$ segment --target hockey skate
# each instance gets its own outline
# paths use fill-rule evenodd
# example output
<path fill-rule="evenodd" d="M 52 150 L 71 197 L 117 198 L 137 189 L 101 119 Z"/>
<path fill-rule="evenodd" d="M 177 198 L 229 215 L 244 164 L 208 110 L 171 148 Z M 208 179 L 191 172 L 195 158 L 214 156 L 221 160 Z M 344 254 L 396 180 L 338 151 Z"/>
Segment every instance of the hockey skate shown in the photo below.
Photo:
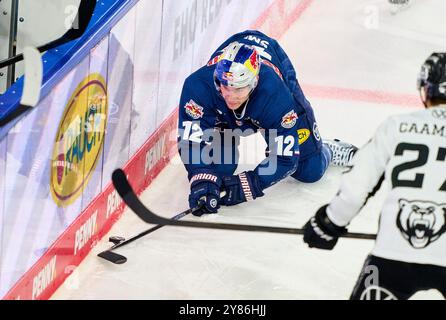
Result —
<path fill-rule="evenodd" d="M 324 140 L 323 143 L 330 149 L 332 153 L 332 157 L 330 165 L 334 166 L 345 167 L 351 167 L 354 154 L 355 154 L 358 148 L 351 144 L 343 142 L 337 139 L 332 140 Z"/>

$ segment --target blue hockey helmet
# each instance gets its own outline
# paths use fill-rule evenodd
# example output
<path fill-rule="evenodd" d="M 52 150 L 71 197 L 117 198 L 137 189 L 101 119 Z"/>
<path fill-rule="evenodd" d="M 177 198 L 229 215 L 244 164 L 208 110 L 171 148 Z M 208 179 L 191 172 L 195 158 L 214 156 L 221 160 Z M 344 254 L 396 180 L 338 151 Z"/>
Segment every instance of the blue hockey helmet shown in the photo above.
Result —
<path fill-rule="evenodd" d="M 233 42 L 224 49 L 218 60 L 214 73 L 214 78 L 217 88 L 221 85 L 237 88 L 242 88 L 248 86 L 253 90 L 256 86 L 258 82 L 258 77 L 260 70 L 260 66 L 261 66 L 259 54 L 255 48 L 238 42 Z"/>
<path fill-rule="evenodd" d="M 428 106 L 428 102 L 435 104 L 446 103 L 446 53 L 432 53 L 422 66 L 417 81 L 417 87 L 420 92 L 421 99 L 425 106 Z"/>

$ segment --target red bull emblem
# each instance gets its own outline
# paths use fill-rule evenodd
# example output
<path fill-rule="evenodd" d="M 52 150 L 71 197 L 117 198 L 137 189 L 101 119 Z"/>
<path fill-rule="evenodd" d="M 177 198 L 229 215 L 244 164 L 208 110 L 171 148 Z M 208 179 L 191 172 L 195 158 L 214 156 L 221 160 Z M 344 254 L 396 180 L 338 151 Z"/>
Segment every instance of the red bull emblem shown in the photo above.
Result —
<path fill-rule="evenodd" d="M 257 52 L 254 50 L 250 57 L 250 62 L 252 66 L 255 70 L 257 70 L 259 66 L 259 60 L 258 62 Z"/>
<path fill-rule="evenodd" d="M 192 118 L 196 120 L 197 120 L 203 117 L 204 113 L 203 111 L 203 107 L 202 107 L 197 104 L 191 99 L 184 107 L 187 114 Z"/>
<path fill-rule="evenodd" d="M 284 128 L 289 129 L 295 126 L 296 122 L 297 124 L 298 117 L 294 110 L 293 110 L 288 113 L 282 118 L 282 123 L 281 123 Z"/>
<path fill-rule="evenodd" d="M 222 76 L 223 80 L 228 81 L 233 81 L 234 79 L 233 73 L 231 72 L 224 72 Z"/>

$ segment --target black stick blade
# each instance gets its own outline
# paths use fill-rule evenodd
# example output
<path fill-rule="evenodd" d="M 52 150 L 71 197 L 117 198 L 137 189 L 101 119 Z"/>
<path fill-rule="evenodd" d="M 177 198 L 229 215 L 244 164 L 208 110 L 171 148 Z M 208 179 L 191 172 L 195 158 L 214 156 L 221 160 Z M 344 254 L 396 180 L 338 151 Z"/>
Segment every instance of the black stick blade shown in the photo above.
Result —
<path fill-rule="evenodd" d="M 127 258 L 119 254 L 115 253 L 111 251 L 104 251 L 98 254 L 98 256 L 102 258 L 115 264 L 124 264 L 127 260 Z"/>

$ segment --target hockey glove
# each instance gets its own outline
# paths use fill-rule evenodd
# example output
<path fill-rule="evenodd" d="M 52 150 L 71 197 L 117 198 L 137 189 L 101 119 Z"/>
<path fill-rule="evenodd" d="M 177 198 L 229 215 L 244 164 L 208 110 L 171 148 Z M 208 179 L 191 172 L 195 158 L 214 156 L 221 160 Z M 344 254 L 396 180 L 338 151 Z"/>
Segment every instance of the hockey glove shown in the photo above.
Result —
<path fill-rule="evenodd" d="M 238 175 L 223 177 L 223 185 L 226 195 L 222 199 L 222 203 L 227 206 L 231 206 L 236 205 L 240 203 L 248 201 L 253 200 L 264 195 L 260 187 L 260 183 L 257 175 L 252 171 L 243 172 Z"/>
<path fill-rule="evenodd" d="M 204 214 L 212 214 L 217 213 L 220 206 L 219 204 L 220 198 L 220 190 L 222 182 L 220 178 L 214 174 L 210 172 L 203 172 L 193 175 L 190 181 L 191 183 L 191 191 L 189 197 L 189 207 L 192 209 L 200 208 L 191 212 L 196 216 L 201 216 Z"/>
<path fill-rule="evenodd" d="M 340 235 L 347 233 L 347 229 L 344 227 L 340 227 L 331 222 L 326 213 L 327 205 L 325 205 L 318 210 L 314 217 L 313 217 L 305 224 L 304 229 L 304 242 L 307 243 L 310 248 L 316 247 L 317 248 L 327 250 L 332 250 L 336 244 Z"/>

